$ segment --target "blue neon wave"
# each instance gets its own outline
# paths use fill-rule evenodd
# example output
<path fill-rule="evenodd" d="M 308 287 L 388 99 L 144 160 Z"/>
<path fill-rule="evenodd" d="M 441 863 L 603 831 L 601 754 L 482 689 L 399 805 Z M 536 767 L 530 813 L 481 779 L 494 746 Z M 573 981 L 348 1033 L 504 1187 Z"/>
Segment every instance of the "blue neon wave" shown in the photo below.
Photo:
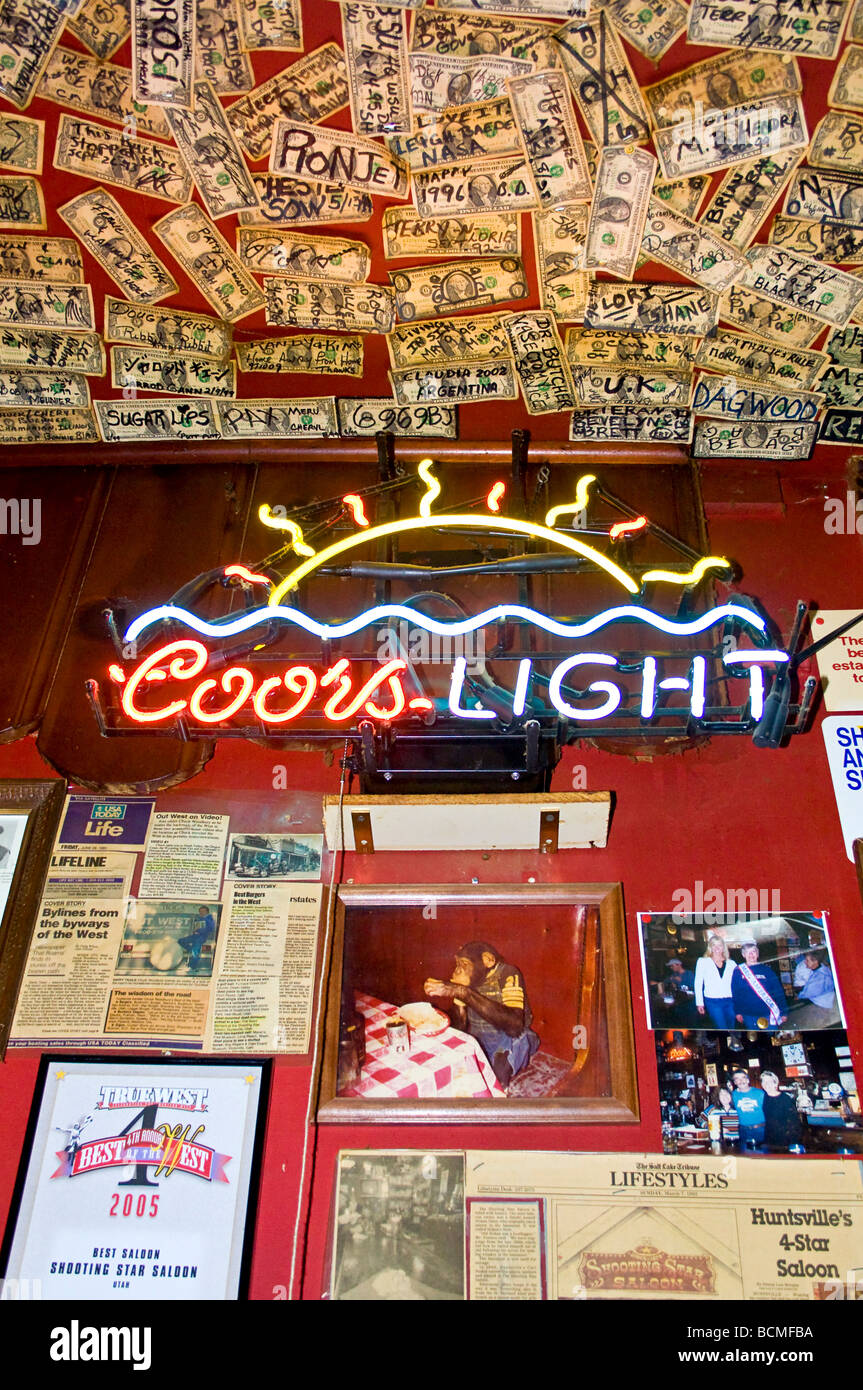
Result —
<path fill-rule="evenodd" d="M 124 640 L 131 643 L 149 627 L 166 620 L 182 623 L 202 636 L 220 638 L 238 635 L 256 626 L 269 624 L 275 619 L 290 623 L 323 640 L 335 640 L 353 635 L 366 627 L 397 617 L 438 636 L 459 636 L 499 621 L 522 620 L 556 636 L 574 639 L 583 638 L 616 621 L 640 621 L 672 636 L 692 636 L 726 618 L 733 618 L 761 632 L 766 630 L 765 620 L 749 610 L 730 603 L 714 608 L 691 621 L 677 622 L 636 605 L 625 605 L 609 609 L 580 623 L 558 621 L 523 605 L 498 605 L 467 619 L 448 622 L 435 619 L 412 608 L 396 604 L 381 605 L 366 611 L 345 623 L 337 624 L 320 623 L 295 609 L 283 606 L 267 607 L 246 611 L 230 622 L 210 622 L 182 608 L 166 605 L 149 610 L 133 621 L 126 632 Z"/>

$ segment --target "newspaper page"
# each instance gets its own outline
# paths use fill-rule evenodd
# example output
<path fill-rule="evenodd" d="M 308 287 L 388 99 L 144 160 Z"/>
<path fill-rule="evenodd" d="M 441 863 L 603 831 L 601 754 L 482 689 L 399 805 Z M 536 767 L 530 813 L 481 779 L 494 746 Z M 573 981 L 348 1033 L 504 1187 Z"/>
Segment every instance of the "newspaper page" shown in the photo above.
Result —
<path fill-rule="evenodd" d="M 468 1231 L 469 1298 L 485 1300 L 540 1298 L 559 1300 L 810 1300 L 832 1296 L 829 1292 L 859 1274 L 863 1228 L 863 1177 L 860 1164 L 788 1159 L 777 1165 L 733 1156 L 688 1158 L 655 1154 L 591 1154 L 475 1152 L 467 1154 L 465 1193 Z"/>
<path fill-rule="evenodd" d="M 188 899 L 219 897 L 230 816 L 205 813 L 156 812 L 153 818 L 144 864 L 140 888 L 140 897 Z"/>
<path fill-rule="evenodd" d="M 226 924 L 215 992 L 210 1050 L 216 1052 L 253 1052 L 305 1053 L 309 1048 L 315 967 L 322 886 L 237 880 L 226 883 Z"/>
<path fill-rule="evenodd" d="M 304 1053 L 309 1049 L 322 884 L 286 881 L 320 873 L 322 836 L 236 834 L 227 850 L 229 815 L 157 811 L 129 802 L 105 803 L 86 797 L 61 823 L 34 929 L 9 1045 Z M 149 824 L 148 852 L 125 852 L 128 844 L 142 845 Z M 223 868 L 229 869 L 225 900 L 220 896 Z M 95 842 L 87 843 L 88 826 L 96 829 Z M 120 830 L 118 840 L 100 837 Z"/>
<path fill-rule="evenodd" d="M 125 908 L 135 866 L 136 855 L 113 851 L 70 849 L 57 843 L 53 852 L 37 917 L 11 1034 L 11 1044 L 48 1045 L 61 1040 L 64 1045 L 87 1045 L 103 1028 L 109 990 L 122 939 Z"/>

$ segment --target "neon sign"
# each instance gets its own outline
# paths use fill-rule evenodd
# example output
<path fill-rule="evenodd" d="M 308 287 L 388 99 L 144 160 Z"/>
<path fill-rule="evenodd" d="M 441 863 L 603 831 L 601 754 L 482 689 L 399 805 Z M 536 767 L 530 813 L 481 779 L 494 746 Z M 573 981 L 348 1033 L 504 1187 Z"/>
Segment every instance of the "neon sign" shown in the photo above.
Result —
<path fill-rule="evenodd" d="M 261 505 L 258 515 L 264 526 L 279 533 L 291 568 L 281 575 L 266 566 L 229 565 L 221 572 L 224 585 L 243 589 L 248 607 L 210 619 L 177 602 L 152 607 L 130 622 L 122 638 L 124 660 L 109 665 L 110 720 L 106 719 L 95 681 L 90 692 L 105 732 L 163 730 L 181 734 L 278 734 L 297 728 L 348 732 L 369 721 L 378 728 L 439 722 L 466 731 L 505 730 L 534 719 L 565 726 L 569 739 L 625 718 L 642 731 L 669 713 L 690 728 L 704 721 L 712 730 L 745 731 L 764 716 L 767 695 L 786 677 L 790 655 L 772 643 L 767 621 L 747 598 L 720 603 L 695 616 L 669 617 L 642 601 L 647 584 L 691 591 L 707 574 L 731 574 L 731 562 L 720 556 L 687 559 L 685 570 L 646 568 L 639 576 L 624 564 L 625 555 L 651 530 L 648 518 L 633 513 L 607 530 L 613 555 L 557 523 L 584 513 L 598 480 L 591 474 L 579 479 L 574 500 L 547 510 L 542 524 L 502 513 L 506 485 L 497 482 L 485 498 L 486 511 L 433 511 L 442 489 L 428 458 L 417 469 L 425 489 L 415 515 L 375 524 L 360 493 L 345 494 L 340 505 L 357 529 L 317 550 L 298 522 Z M 330 572 L 359 546 L 391 537 L 444 531 L 514 537 L 552 547 L 624 591 L 626 599 L 586 618 L 556 618 L 524 603 L 500 603 L 468 616 L 436 617 L 407 601 L 376 604 L 338 622 L 315 619 L 298 603 L 299 587 L 319 572 Z M 491 628 L 497 635 L 495 660 L 500 660 L 501 633 L 518 632 L 524 641 L 508 657 L 513 678 L 503 685 L 458 655 L 423 682 L 403 646 L 386 660 L 354 651 L 350 641 L 404 624 L 439 638 L 458 639 Z M 715 683 L 734 680 L 745 693 L 737 707 L 715 699 Z M 681 650 L 654 654 L 644 647 L 659 637 L 681 642 Z M 604 649 L 617 629 L 627 635 L 625 653 Z M 318 656 L 305 651 L 311 639 Z"/>

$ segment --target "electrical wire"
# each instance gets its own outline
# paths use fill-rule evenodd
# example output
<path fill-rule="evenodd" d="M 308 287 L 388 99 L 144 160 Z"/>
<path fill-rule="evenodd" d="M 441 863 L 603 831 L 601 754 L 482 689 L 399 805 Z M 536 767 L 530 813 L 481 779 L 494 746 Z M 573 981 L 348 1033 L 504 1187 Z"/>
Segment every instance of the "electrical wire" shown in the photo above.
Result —
<path fill-rule="evenodd" d="M 325 1032 L 324 1008 L 331 971 L 331 946 L 335 917 L 335 896 L 337 865 L 339 884 L 342 878 L 345 854 L 343 809 L 350 739 L 346 739 L 342 758 L 337 821 L 337 843 L 333 846 L 321 970 L 316 1002 L 316 1033 L 312 1059 L 312 1076 L 306 1113 L 296 1217 L 294 1227 L 288 1288 L 289 1298 L 293 1296 L 297 1259 L 302 1238 L 299 1272 L 299 1297 L 304 1283 L 316 1159 L 318 1126 L 316 1116 L 321 1084 L 320 1058 Z M 304 1194 L 307 1162 L 309 1162 L 309 1199 L 304 1223 L 303 1218 Z"/>

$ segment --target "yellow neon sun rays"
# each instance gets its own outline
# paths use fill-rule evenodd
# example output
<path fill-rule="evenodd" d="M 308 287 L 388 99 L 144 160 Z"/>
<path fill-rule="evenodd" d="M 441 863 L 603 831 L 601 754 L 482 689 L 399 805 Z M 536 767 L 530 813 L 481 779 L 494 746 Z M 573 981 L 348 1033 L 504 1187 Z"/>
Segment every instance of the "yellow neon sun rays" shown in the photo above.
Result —
<path fill-rule="evenodd" d="M 302 531 L 298 524 L 272 515 L 268 506 L 259 508 L 259 518 L 266 526 L 290 532 L 295 552 L 307 557 L 274 588 L 269 598 L 269 606 L 278 606 L 285 594 L 294 589 L 311 573 L 353 548 L 388 536 L 431 527 L 484 528 L 494 531 L 506 531 L 556 544 L 593 562 L 632 595 L 638 594 L 640 586 L 624 569 L 592 546 L 569 534 L 553 529 L 553 523 L 559 516 L 584 510 L 587 504 L 589 488 L 596 480 L 594 475 L 584 475 L 578 482 L 575 502 L 552 508 L 545 516 L 545 525 L 498 515 L 484 517 L 482 513 L 445 513 L 435 517 L 430 509 L 440 493 L 442 487 L 431 471 L 433 465 L 432 459 L 422 459 L 417 471 L 426 485 L 417 516 L 366 528 L 336 542 L 317 553 L 304 542 Z M 685 585 L 697 582 L 709 569 L 730 568 L 729 561 L 720 557 L 710 556 L 700 560 L 686 575 L 660 570 L 649 571 L 643 579 Z"/>

